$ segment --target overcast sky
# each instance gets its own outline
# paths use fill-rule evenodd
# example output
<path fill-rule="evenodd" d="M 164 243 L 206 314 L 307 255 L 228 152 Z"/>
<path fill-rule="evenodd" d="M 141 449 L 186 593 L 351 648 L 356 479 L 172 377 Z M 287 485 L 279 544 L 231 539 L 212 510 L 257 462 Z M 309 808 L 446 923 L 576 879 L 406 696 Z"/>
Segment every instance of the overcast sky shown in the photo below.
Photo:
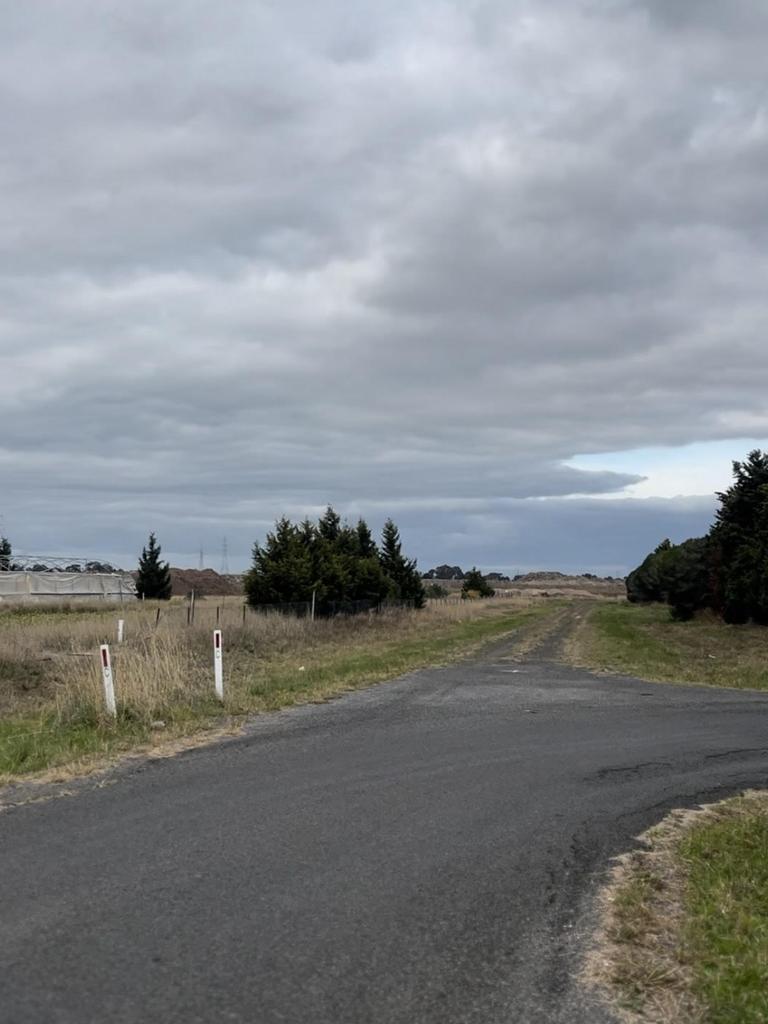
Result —
<path fill-rule="evenodd" d="M 768 5 L 762 0 L 266 0 L 257 1 L 0 0 L 0 516 L 18 551 L 110 557 L 130 565 L 151 528 L 175 563 L 220 565 L 223 536 L 236 569 L 276 516 L 313 514 L 328 502 L 377 526 L 391 513 L 423 569 L 442 561 L 511 569 L 542 567 L 623 573 L 664 536 L 682 539 L 706 530 L 714 507 L 712 490 L 728 484 L 730 460 L 768 439 L 768 107 Z"/>

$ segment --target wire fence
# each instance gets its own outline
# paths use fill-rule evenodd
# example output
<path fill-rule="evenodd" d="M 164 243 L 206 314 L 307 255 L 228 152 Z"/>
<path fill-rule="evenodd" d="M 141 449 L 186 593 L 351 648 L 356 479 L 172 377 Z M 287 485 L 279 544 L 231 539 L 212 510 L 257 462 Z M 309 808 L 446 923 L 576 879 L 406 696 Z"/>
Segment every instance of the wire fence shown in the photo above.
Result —
<path fill-rule="evenodd" d="M 308 601 L 250 605 L 244 601 L 209 598 L 204 600 L 191 595 L 183 601 L 178 601 L 148 604 L 144 602 L 133 603 L 130 610 L 131 628 L 125 639 L 129 645 L 132 640 L 146 641 L 159 629 L 180 634 L 186 633 L 188 628 L 205 629 L 238 627 L 247 629 L 250 623 L 257 629 L 259 624 L 272 617 L 322 621 L 334 618 L 383 614 L 387 612 L 414 609 L 414 602 L 409 600 L 370 600 L 316 602 Z M 27 754 L 36 748 L 36 743 L 59 734 L 57 727 L 44 726 L 0 736 L 0 750 L 13 755 Z M 99 650 L 57 650 L 54 656 L 46 655 L 45 659 L 58 658 L 97 659 Z M 117 617 L 126 614 L 122 607 L 116 606 L 112 609 Z M 115 659 L 120 660 L 122 645 L 118 643 L 115 647 Z M 100 609 L 100 614 L 109 609 Z"/>
<path fill-rule="evenodd" d="M 414 600 L 389 600 L 364 599 L 360 600 L 288 602 L 284 603 L 246 605 L 253 614 L 272 614 L 295 615 L 299 617 L 312 617 L 314 608 L 315 617 L 323 618 L 341 616 L 352 616 L 364 613 L 377 613 L 391 610 L 412 609 L 416 606 Z"/>
<path fill-rule="evenodd" d="M 101 606 L 98 610 L 100 620 L 107 624 L 104 614 L 113 611 L 117 620 L 108 626 L 111 636 L 103 639 L 114 643 L 119 619 L 126 615 L 125 622 L 129 629 L 126 634 L 126 642 L 147 643 L 158 630 L 181 636 L 188 633 L 191 638 L 203 630 L 218 628 L 227 629 L 237 628 L 248 630 L 249 623 L 255 631 L 269 619 L 288 618 L 324 621 L 343 617 L 372 616 L 413 609 L 416 603 L 411 600 L 369 600 L 314 602 L 310 601 L 271 603 L 251 605 L 235 596 L 199 598 L 191 594 L 186 600 L 163 602 L 137 602 L 126 608 L 115 604 L 111 609 Z M 26 746 L 56 734 L 57 728 L 44 727 L 6 735 L 0 729 L 0 749 L 22 754 Z M 67 659 L 96 659 L 99 650 L 66 650 L 58 648 L 38 660 Z M 459 592 L 441 597 L 427 599 L 427 605 L 460 605 L 467 602 Z M 118 641 L 114 656 L 119 659 L 122 646 Z"/>
<path fill-rule="evenodd" d="M 255 616 L 277 616 L 324 619 L 365 614 L 377 614 L 395 610 L 407 610 L 415 608 L 415 602 L 411 600 L 390 600 L 378 601 L 374 599 L 335 601 L 308 601 L 252 604 L 245 602 L 216 602 L 213 598 L 201 599 L 187 598 L 184 605 L 174 604 L 164 607 L 158 607 L 154 613 L 155 623 L 181 621 L 188 625 L 204 622 L 218 625 L 239 623 L 244 625 Z"/>

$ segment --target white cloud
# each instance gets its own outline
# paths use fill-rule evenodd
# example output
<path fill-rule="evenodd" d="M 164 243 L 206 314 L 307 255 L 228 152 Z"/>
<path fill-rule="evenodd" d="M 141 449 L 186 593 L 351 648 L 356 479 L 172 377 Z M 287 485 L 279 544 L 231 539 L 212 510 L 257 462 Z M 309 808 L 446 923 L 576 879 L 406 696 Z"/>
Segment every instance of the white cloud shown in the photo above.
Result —
<path fill-rule="evenodd" d="M 196 550 L 204 535 L 252 536 L 278 514 L 334 502 L 349 510 L 392 507 L 426 553 L 462 538 L 470 558 L 468 523 L 498 522 L 519 536 L 525 499 L 622 492 L 637 496 L 708 491 L 723 471 L 718 453 L 674 465 L 619 456 L 609 464 L 574 460 L 576 455 L 768 435 L 766 338 L 765 71 L 759 30 L 768 22 L 762 5 L 609 0 L 389 4 L 193 5 L 117 4 L 74 1 L 37 16 L 33 5 L 17 5 L 5 15 L 0 80 L 3 209 L 0 213 L 0 452 L 4 525 L 20 545 L 67 549 L 77 542 L 120 551 L 116 536 L 138 538 L 160 518 L 168 548 Z M 633 505 L 614 502 L 615 532 L 633 556 L 643 530 Z M 439 529 L 418 532 L 426 508 Z M 463 518 L 467 502 L 480 502 L 475 519 Z"/>

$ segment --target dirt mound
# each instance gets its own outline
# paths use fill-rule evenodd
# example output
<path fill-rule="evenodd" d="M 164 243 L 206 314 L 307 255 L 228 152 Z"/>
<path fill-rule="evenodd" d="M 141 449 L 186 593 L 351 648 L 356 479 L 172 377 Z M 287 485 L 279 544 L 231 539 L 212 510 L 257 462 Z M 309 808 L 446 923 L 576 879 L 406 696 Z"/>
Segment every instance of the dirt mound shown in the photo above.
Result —
<path fill-rule="evenodd" d="M 599 577 L 592 574 L 570 575 L 555 571 L 540 571 L 515 576 L 512 582 L 534 583 L 553 582 L 559 585 L 576 585 L 614 583 L 623 583 L 623 579 L 610 577 Z"/>
<path fill-rule="evenodd" d="M 237 575 L 222 575 L 211 569 L 183 569 L 171 567 L 172 596 L 187 596 L 193 589 L 197 596 L 211 596 L 242 595 L 243 591 L 242 577 Z"/>
<path fill-rule="evenodd" d="M 569 575 L 554 571 L 541 571 L 515 576 L 510 585 L 511 588 L 520 588 L 528 592 L 545 587 L 550 594 L 577 596 L 589 595 L 612 596 L 624 596 L 626 592 L 625 581 L 619 578 L 602 578 L 591 574 L 583 575 Z"/>

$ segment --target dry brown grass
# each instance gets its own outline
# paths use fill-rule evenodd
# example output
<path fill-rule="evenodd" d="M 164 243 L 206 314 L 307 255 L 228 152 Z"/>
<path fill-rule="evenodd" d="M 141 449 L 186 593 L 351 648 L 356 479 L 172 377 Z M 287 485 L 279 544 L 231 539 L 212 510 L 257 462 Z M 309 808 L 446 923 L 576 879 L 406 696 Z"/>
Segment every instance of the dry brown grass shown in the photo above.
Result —
<path fill-rule="evenodd" d="M 586 609 L 567 646 L 567 659 L 574 664 L 661 682 L 695 683 L 745 689 L 768 689 L 768 628 L 754 625 L 729 625 L 706 612 L 687 622 L 673 622 L 667 606 L 601 602 Z"/>
<path fill-rule="evenodd" d="M 0 775 L 39 769 L 150 741 L 159 722 L 164 740 L 209 728 L 223 719 L 323 698 L 455 657 L 481 642 L 549 614 L 548 604 L 519 598 L 510 600 L 432 604 L 420 612 L 389 610 L 376 614 L 311 620 L 278 614 L 247 613 L 243 623 L 242 604 L 218 601 L 199 602 L 194 623 L 188 626 L 184 603 L 124 606 L 117 608 L 0 612 Z M 115 725 L 105 713 L 98 649 L 103 642 L 110 642 L 119 718 Z M 213 692 L 212 631 L 218 619 L 224 634 L 225 701 L 222 709 Z M 125 618 L 125 642 L 116 645 L 117 617 Z"/>
<path fill-rule="evenodd" d="M 152 716 L 160 716 L 166 708 L 194 707 L 205 695 L 205 683 L 202 665 L 196 664 L 195 644 L 179 634 L 165 630 L 158 631 L 115 649 L 113 659 L 116 683 L 119 691 L 121 712 L 146 720 Z M 60 720 L 99 715 L 103 702 L 103 687 L 100 666 L 94 656 L 69 658 L 60 668 L 55 694 L 57 714 Z"/>
<path fill-rule="evenodd" d="M 586 972 L 586 981 L 601 990 L 626 1024 L 699 1024 L 703 1012 L 691 992 L 691 973 L 682 942 L 683 908 L 685 877 L 676 854 L 679 835 L 692 812 L 675 812 L 663 823 L 638 838 L 645 848 L 631 852 L 616 860 L 607 885 L 600 895 L 600 936 L 589 957 Z"/>

